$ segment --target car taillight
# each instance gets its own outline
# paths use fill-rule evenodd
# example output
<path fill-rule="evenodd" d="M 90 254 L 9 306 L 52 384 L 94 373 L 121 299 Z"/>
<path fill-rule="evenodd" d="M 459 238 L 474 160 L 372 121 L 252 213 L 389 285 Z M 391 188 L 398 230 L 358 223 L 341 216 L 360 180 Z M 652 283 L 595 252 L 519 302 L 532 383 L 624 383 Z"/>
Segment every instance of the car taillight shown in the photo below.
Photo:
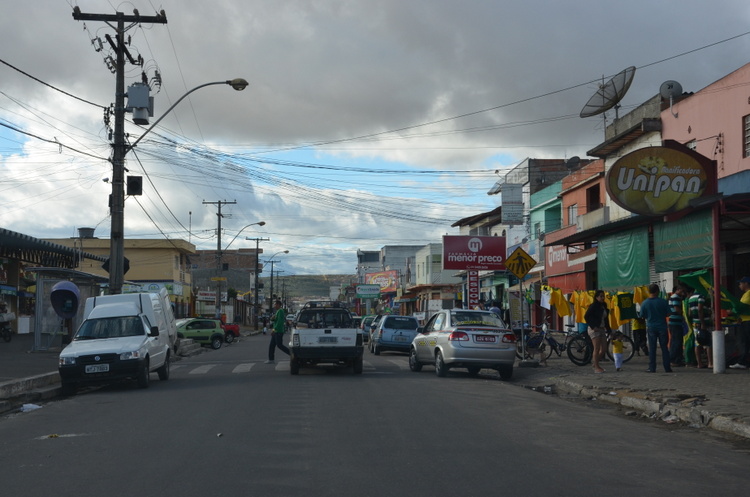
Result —
<path fill-rule="evenodd" d="M 469 336 L 466 332 L 460 331 L 453 331 L 449 336 L 449 341 L 469 341 Z"/>
<path fill-rule="evenodd" d="M 512 333 L 507 333 L 503 335 L 502 340 L 503 343 L 514 343 L 516 342 L 516 338 L 514 334 Z"/>

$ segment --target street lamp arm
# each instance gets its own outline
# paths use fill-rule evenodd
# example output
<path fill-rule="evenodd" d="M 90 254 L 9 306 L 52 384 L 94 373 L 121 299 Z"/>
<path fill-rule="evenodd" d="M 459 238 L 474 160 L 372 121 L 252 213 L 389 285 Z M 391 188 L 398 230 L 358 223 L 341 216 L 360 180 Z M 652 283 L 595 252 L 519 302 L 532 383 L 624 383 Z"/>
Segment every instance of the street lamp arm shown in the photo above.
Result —
<path fill-rule="evenodd" d="M 240 230 L 224 249 L 224 251 L 228 250 L 229 247 L 245 229 L 249 227 L 254 225 L 263 226 L 266 224 L 264 220 L 260 222 L 252 223 L 247 225 L 240 229 Z"/>
<path fill-rule="evenodd" d="M 231 86 L 238 91 L 244 90 L 248 85 L 247 81 L 241 78 L 236 78 L 232 80 L 220 81 L 205 83 L 190 90 L 181 97 L 173 104 L 168 108 L 166 112 L 153 123 L 141 136 L 128 146 L 126 152 L 132 149 L 165 117 L 183 100 L 193 92 L 204 87 L 213 85 L 226 84 Z"/>

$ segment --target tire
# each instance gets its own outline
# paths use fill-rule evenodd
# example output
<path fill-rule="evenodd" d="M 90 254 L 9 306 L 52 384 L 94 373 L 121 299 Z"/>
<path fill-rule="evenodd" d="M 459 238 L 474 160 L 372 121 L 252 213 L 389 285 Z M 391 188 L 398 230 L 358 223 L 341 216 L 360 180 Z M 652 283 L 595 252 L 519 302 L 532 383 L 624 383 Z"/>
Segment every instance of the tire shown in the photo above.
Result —
<path fill-rule="evenodd" d="M 166 359 L 163 365 L 156 371 L 161 382 L 162 381 L 167 381 L 170 376 L 170 370 L 171 356 L 168 351 Z"/>
<path fill-rule="evenodd" d="M 234 341 L 235 337 L 232 331 L 225 333 L 225 342 L 228 344 L 230 344 Z"/>
<path fill-rule="evenodd" d="M 223 341 L 223 337 L 219 335 L 216 335 L 211 338 L 211 342 L 210 344 L 212 349 L 217 350 L 221 348 Z"/>
<path fill-rule="evenodd" d="M 591 362 L 593 353 L 591 343 L 584 337 L 579 335 L 570 340 L 567 346 L 567 354 L 572 363 L 578 366 L 585 366 Z"/>
<path fill-rule="evenodd" d="M 353 361 L 353 373 L 356 374 L 362 374 L 363 370 L 363 357 L 361 356 L 357 356 Z"/>
<path fill-rule="evenodd" d="M 544 362 L 551 357 L 553 351 L 553 347 L 550 342 L 548 338 L 545 337 L 542 345 L 539 350 L 540 354 L 540 361 Z"/>
<path fill-rule="evenodd" d="M 10 328 L 6 327 L 2 327 L 2 338 L 4 342 L 10 342 L 12 338 L 12 334 Z"/>
<path fill-rule="evenodd" d="M 292 358 L 290 362 L 290 373 L 293 375 L 298 375 L 300 370 L 300 361 L 297 359 Z"/>
<path fill-rule="evenodd" d="M 513 366 L 511 365 L 505 365 L 498 368 L 498 372 L 501 379 L 502 380 L 506 381 L 511 379 L 513 375 Z"/>
<path fill-rule="evenodd" d="M 468 372 L 470 376 L 474 377 L 478 376 L 482 368 L 474 366 L 472 367 L 468 367 Z"/>
<path fill-rule="evenodd" d="M 376 356 L 381 354 L 381 352 L 380 347 L 374 344 L 373 347 L 374 351 L 373 352 Z"/>
<path fill-rule="evenodd" d="M 435 372 L 438 377 L 445 377 L 448 372 L 449 367 L 445 364 L 442 353 L 439 350 L 436 355 L 435 364 Z"/>
<path fill-rule="evenodd" d="M 623 345 L 623 363 L 628 362 L 635 354 L 635 346 L 631 338 L 623 335 L 622 339 Z M 611 342 L 608 342 L 607 349 L 606 353 L 610 360 L 614 361 Z"/>
<path fill-rule="evenodd" d="M 420 372 L 423 366 L 421 362 L 417 358 L 417 352 L 415 348 L 411 348 L 409 356 L 409 366 L 411 371 L 416 372 Z"/>
<path fill-rule="evenodd" d="M 61 386 L 62 396 L 72 396 L 76 395 L 77 391 L 77 385 L 75 382 L 67 381 L 61 381 Z"/>
<path fill-rule="evenodd" d="M 143 366 L 139 372 L 136 379 L 138 387 L 142 389 L 145 389 L 149 387 L 150 378 L 149 363 L 148 359 L 146 359 L 143 364 Z"/>

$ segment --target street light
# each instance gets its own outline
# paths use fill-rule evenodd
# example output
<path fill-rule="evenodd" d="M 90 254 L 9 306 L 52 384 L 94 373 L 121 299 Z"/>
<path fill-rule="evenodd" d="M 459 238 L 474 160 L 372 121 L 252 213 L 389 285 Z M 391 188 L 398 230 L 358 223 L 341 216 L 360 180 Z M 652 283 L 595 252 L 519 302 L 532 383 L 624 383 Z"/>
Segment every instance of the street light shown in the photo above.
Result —
<path fill-rule="evenodd" d="M 269 260 L 265 263 L 263 267 L 270 263 L 271 265 L 271 271 L 270 290 L 269 294 L 270 298 L 269 307 L 269 312 L 272 308 L 273 302 L 273 264 L 279 261 L 274 261 L 273 258 L 277 255 L 282 253 L 287 254 L 289 253 L 289 250 L 285 250 L 276 253 L 271 256 Z"/>
<path fill-rule="evenodd" d="M 199 89 L 211 85 L 226 84 L 238 91 L 244 90 L 249 84 L 245 79 L 237 78 L 230 80 L 206 83 L 193 88 L 181 97 L 135 141 L 128 146 L 125 142 L 124 122 L 125 118 L 125 101 L 124 76 L 122 71 L 118 71 L 116 89 L 115 118 L 114 134 L 112 187 L 111 204 L 111 224 L 109 270 L 109 294 L 121 294 L 124 281 L 124 186 L 125 156 L 131 150 L 178 104 L 190 94 Z"/>
<path fill-rule="evenodd" d="M 217 263 L 217 286 L 215 300 L 215 316 L 217 319 L 221 318 L 221 285 L 222 259 L 223 253 L 227 251 L 229 247 L 236 239 L 242 231 L 249 227 L 254 225 L 263 226 L 266 224 L 264 220 L 260 222 L 252 223 L 241 228 L 237 234 L 222 251 L 221 248 L 221 236 L 220 229 L 217 235 L 217 257 L 216 255 Z"/>

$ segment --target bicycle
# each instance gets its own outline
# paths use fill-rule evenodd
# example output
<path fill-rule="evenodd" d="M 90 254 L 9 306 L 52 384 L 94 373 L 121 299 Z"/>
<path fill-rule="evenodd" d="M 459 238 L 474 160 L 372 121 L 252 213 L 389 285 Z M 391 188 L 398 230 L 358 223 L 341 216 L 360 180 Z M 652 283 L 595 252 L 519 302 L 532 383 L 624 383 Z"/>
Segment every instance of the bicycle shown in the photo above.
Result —
<path fill-rule="evenodd" d="M 576 325 L 566 325 L 568 331 L 558 330 L 550 330 L 546 322 L 539 326 L 531 326 L 541 331 L 525 335 L 525 341 L 526 359 L 532 359 L 536 350 L 540 355 L 540 362 L 544 362 L 555 352 L 558 357 L 562 357 L 562 353 L 569 349 L 569 343 L 577 333 L 572 330 Z M 519 359 L 523 359 L 521 341 L 517 341 L 517 349 L 516 354 Z M 565 340 L 561 342 L 554 338 L 553 333 L 558 333 L 566 336 Z"/>
<path fill-rule="evenodd" d="M 588 365 L 592 361 L 593 351 L 593 344 L 588 333 L 581 333 L 574 337 L 568 345 L 568 357 L 575 365 L 582 366 Z M 623 363 L 628 362 L 635 355 L 635 346 L 632 339 L 626 335 L 622 335 L 621 339 L 623 343 Z M 612 351 L 612 346 L 611 333 L 608 333 L 606 339 L 607 341 L 606 354 L 609 359 L 613 361 L 614 357 Z"/>

